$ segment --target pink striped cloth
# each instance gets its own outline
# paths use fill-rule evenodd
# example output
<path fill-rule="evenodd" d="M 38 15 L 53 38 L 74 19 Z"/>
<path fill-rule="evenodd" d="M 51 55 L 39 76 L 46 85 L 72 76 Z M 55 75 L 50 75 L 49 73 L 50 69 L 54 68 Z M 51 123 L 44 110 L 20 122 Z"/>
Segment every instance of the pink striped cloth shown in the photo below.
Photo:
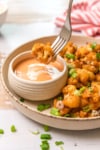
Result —
<path fill-rule="evenodd" d="M 80 3 L 73 4 L 72 8 L 71 17 L 72 30 L 75 31 L 80 31 L 86 35 L 89 36 L 97 36 L 99 35 L 100 37 L 100 0 L 87 0 L 89 1 L 78 2 Z M 67 12 L 66 10 L 61 16 L 57 17 L 56 16 L 55 23 L 57 27 L 62 27 L 64 23 Z"/>

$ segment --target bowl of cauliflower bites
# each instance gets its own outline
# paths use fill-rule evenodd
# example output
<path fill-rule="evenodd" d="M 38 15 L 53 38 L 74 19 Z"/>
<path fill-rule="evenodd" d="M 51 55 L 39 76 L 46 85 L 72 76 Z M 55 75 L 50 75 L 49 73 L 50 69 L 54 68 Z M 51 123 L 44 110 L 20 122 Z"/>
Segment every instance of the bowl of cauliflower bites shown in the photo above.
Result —
<path fill-rule="evenodd" d="M 20 111 L 30 118 L 40 123 L 48 125 L 57 128 L 61 129 L 74 130 L 86 130 L 91 129 L 100 128 L 100 38 L 86 37 L 84 36 L 72 35 L 69 41 L 61 51 L 58 55 L 56 59 L 52 58 L 53 54 L 53 50 L 52 50 L 51 46 L 56 37 L 57 36 L 50 36 L 44 37 L 28 42 L 14 50 L 7 58 L 3 66 L 2 71 L 2 75 L 3 83 L 8 92 L 13 98 L 13 103 L 18 109 Z M 24 102 L 22 103 L 23 98 Z"/>

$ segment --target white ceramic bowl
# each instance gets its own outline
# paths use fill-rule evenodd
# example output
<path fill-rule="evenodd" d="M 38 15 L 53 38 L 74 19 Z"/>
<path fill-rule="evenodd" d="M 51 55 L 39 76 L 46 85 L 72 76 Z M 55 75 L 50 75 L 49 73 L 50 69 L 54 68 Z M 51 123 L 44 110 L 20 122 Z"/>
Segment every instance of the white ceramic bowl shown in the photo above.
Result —
<path fill-rule="evenodd" d="M 2 2 L 0 2 L 0 27 L 4 24 L 7 16 L 8 8 L 7 4 Z"/>
<path fill-rule="evenodd" d="M 32 56 L 31 52 L 29 51 L 25 52 L 24 52 L 15 57 L 11 62 L 9 66 L 8 77 L 9 83 L 11 87 L 15 92 L 17 94 L 21 97 L 26 99 L 35 101 L 38 100 L 47 100 L 52 98 L 56 96 L 60 93 L 66 82 L 67 78 L 67 67 L 65 62 L 63 58 L 59 56 L 57 57 L 57 61 L 59 61 L 64 67 L 63 71 L 58 75 L 57 76 L 57 77 L 53 79 L 47 80 L 41 82 L 37 81 L 33 81 L 24 79 L 22 79 L 15 74 L 14 69 L 17 64 L 23 60 L 25 60 L 27 58 L 31 58 Z"/>

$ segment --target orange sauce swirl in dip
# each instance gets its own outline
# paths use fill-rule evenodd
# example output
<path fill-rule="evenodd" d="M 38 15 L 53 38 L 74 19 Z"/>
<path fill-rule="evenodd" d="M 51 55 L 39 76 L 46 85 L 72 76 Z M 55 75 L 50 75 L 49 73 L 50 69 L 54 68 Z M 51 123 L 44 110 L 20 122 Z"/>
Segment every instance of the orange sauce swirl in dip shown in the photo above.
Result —
<path fill-rule="evenodd" d="M 44 81 L 53 79 L 59 76 L 63 70 L 64 68 L 61 62 L 57 61 L 58 60 L 53 61 L 48 64 L 46 64 L 38 62 L 32 58 L 27 58 L 29 59 L 26 59 L 17 64 L 14 70 L 16 75 L 21 78 L 26 80 L 37 81 Z"/>

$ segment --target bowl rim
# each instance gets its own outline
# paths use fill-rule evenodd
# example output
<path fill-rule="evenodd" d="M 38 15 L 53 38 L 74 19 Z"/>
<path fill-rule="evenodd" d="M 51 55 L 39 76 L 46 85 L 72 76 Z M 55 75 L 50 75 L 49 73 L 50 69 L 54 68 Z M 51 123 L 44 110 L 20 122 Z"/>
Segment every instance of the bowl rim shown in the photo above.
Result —
<path fill-rule="evenodd" d="M 33 85 L 31 84 L 37 85 L 48 84 L 58 80 L 63 77 L 66 72 L 66 79 L 68 75 L 68 68 L 66 63 L 64 59 L 59 55 L 57 55 L 58 59 L 60 59 L 63 63 L 64 68 L 62 72 L 61 70 L 61 74 L 60 72 L 59 76 L 55 77 L 57 78 L 52 79 L 39 82 L 37 81 L 27 80 L 20 78 L 17 76 L 16 75 L 13 70 L 13 64 L 18 58 L 24 56 L 22 55 L 32 54 L 30 52 L 32 51 L 29 50 L 24 52 L 23 52 L 17 55 L 16 54 L 16 58 L 15 56 L 11 61 L 9 65 L 9 68 L 12 74 L 12 76 L 20 82 L 25 83 L 23 84 L 28 84 Z"/>

